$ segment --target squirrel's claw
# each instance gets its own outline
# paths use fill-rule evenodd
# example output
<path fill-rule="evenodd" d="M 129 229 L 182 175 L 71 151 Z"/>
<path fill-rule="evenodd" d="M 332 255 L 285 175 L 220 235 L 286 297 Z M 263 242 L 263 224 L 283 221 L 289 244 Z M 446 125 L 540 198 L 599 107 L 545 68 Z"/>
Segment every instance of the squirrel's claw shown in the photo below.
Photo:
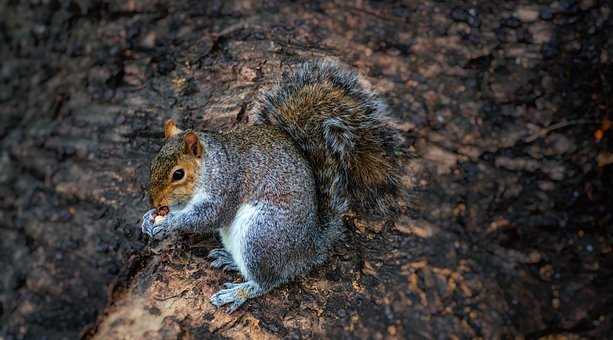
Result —
<path fill-rule="evenodd" d="M 223 286 L 225 289 L 229 289 L 234 288 L 241 284 L 242 283 L 236 283 L 226 282 L 228 283 L 224 283 Z"/>
<path fill-rule="evenodd" d="M 151 232 L 154 225 L 154 221 L 156 209 L 152 209 L 148 211 L 143 215 L 143 219 L 141 227 L 142 232 L 150 236 L 151 236 Z"/>
<path fill-rule="evenodd" d="M 235 263 L 230 253 L 224 249 L 218 248 L 219 249 L 214 249 L 210 251 L 208 257 L 212 259 L 211 266 L 217 269 L 221 268 L 225 271 L 239 271 L 238 267 Z"/>
<path fill-rule="evenodd" d="M 230 261 L 223 259 L 217 259 L 213 261 L 212 260 L 211 265 L 213 268 L 220 269 L 220 268 L 224 271 L 239 271 L 239 269 L 237 265 L 231 260 Z"/>
<path fill-rule="evenodd" d="M 227 313 L 230 314 L 237 310 L 245 301 L 234 301 L 227 309 Z"/>
<path fill-rule="evenodd" d="M 218 307 L 228 304 L 231 305 L 227 308 L 228 313 L 232 313 L 242 305 L 249 299 L 256 297 L 265 293 L 265 290 L 260 287 L 255 281 L 248 281 L 243 283 L 228 283 L 224 284 L 225 287 L 229 287 L 231 288 L 221 290 L 214 294 L 210 299 L 212 304 Z"/>
<path fill-rule="evenodd" d="M 210 300 L 212 304 L 218 307 L 228 304 L 230 304 L 227 310 L 229 314 L 233 312 L 237 309 L 243 304 L 247 301 L 246 295 L 243 290 L 240 286 L 244 284 L 238 284 L 232 288 L 226 289 L 221 290 L 213 295 Z"/>
<path fill-rule="evenodd" d="M 208 258 L 214 259 L 231 257 L 230 253 L 226 250 L 222 248 L 217 248 L 211 250 L 208 255 Z"/>
<path fill-rule="evenodd" d="M 160 239 L 164 238 L 169 230 L 169 222 L 171 213 L 167 214 L 165 219 L 155 224 L 155 215 L 156 209 L 152 209 L 144 214 L 141 228 L 143 233 L 144 233 L 151 237 L 151 238 Z"/>

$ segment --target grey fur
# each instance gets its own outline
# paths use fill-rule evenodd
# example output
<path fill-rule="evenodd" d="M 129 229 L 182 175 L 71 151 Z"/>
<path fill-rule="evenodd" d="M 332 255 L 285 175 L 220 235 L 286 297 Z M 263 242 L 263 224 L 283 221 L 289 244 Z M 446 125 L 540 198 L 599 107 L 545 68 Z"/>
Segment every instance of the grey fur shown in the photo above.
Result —
<path fill-rule="evenodd" d="M 307 156 L 314 168 L 315 177 L 322 192 L 323 201 L 321 214 L 335 216 L 346 212 L 351 207 L 366 215 L 387 215 L 395 213 L 397 209 L 396 197 L 399 193 L 398 167 L 396 153 L 399 139 L 396 131 L 389 127 L 388 108 L 377 94 L 363 86 L 357 73 L 333 61 L 327 60 L 316 60 L 300 64 L 295 71 L 285 75 L 274 88 L 260 98 L 256 119 L 256 124 L 272 124 L 289 134 Z M 306 108 L 296 105 L 295 98 L 300 96 L 300 92 L 309 87 L 337 90 L 342 93 L 341 98 L 352 104 L 347 104 L 342 101 L 331 102 L 324 100 L 312 103 L 312 113 L 308 116 L 303 115 L 298 119 L 291 120 L 286 113 L 288 105 L 294 111 L 311 112 Z M 364 181 L 361 175 L 371 171 L 385 174 L 385 179 L 375 184 Z M 380 168 L 359 158 L 359 154 L 378 155 L 383 161 L 385 168 Z M 323 164 L 313 159 L 313 155 L 325 159 L 328 164 Z"/>
<path fill-rule="evenodd" d="M 365 152 L 361 148 L 366 145 L 369 152 L 385 153 L 392 149 L 392 142 L 384 125 L 384 105 L 370 92 L 360 87 L 356 74 L 329 62 L 304 63 L 294 74 L 284 78 L 278 86 L 262 98 L 258 119 L 258 125 L 236 129 L 226 133 L 202 133 L 198 135 L 203 145 L 204 153 L 201 163 L 201 171 L 194 195 L 183 209 L 173 209 L 161 223 L 154 225 L 152 211 L 143 217 L 143 231 L 155 238 L 162 238 L 176 230 L 211 232 L 219 230 L 222 237 L 241 237 L 238 250 L 217 249 L 210 252 L 213 267 L 240 271 L 246 282 L 239 284 L 226 284 L 226 288 L 211 296 L 211 302 L 217 306 L 229 304 L 229 312 L 233 311 L 250 298 L 258 296 L 309 271 L 315 266 L 324 262 L 334 242 L 342 236 L 342 216 L 356 199 L 373 198 L 375 203 L 363 202 L 357 206 L 374 208 L 387 213 L 389 196 L 382 199 L 373 196 L 380 194 L 393 194 L 396 189 L 396 178 L 394 173 L 385 174 L 390 186 L 385 188 L 351 188 L 356 169 L 346 163 L 354 160 L 352 152 Z M 336 103 L 322 103 L 331 112 L 324 112 L 320 121 L 308 121 L 316 125 L 314 134 L 299 122 L 287 122 L 278 108 L 292 100 L 296 93 L 308 85 L 326 83 L 341 90 L 348 99 L 347 103 L 358 103 L 357 112 L 347 112 L 353 108 Z M 242 223 L 235 233 L 231 229 L 236 220 Z M 313 162 L 322 156 L 325 164 Z M 361 164 L 369 172 L 371 164 Z"/>

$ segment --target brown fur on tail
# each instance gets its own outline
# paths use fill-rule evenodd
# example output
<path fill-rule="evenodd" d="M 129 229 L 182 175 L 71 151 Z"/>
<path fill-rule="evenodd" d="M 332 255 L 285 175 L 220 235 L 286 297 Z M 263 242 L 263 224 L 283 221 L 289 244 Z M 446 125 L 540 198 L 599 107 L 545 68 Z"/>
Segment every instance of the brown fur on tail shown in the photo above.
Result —
<path fill-rule="evenodd" d="M 284 75 L 279 84 L 260 99 L 260 106 L 257 112 L 257 123 L 274 125 L 288 134 L 304 153 L 313 168 L 318 186 L 322 216 L 332 218 L 345 213 L 349 207 L 367 215 L 388 215 L 397 211 L 397 196 L 399 192 L 398 164 L 395 155 L 398 140 L 396 132 L 386 124 L 387 116 L 387 106 L 372 92 L 362 86 L 356 73 L 331 61 L 313 61 L 301 64 L 293 73 Z"/>

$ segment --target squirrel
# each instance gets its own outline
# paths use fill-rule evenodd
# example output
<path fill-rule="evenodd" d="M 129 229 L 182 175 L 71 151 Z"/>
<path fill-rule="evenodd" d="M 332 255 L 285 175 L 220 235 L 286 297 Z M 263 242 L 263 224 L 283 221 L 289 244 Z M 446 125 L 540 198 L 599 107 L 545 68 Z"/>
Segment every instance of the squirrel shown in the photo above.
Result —
<path fill-rule="evenodd" d="M 398 145 L 397 132 L 389 126 L 387 108 L 377 95 L 363 85 L 357 73 L 334 61 L 316 60 L 302 63 L 291 73 L 285 73 L 272 90 L 260 96 L 256 104 L 254 124 L 223 132 L 199 132 L 179 129 L 171 119 L 164 123 L 165 144 L 151 162 L 148 192 L 152 208 L 143 216 L 142 231 L 155 239 L 160 239 L 177 230 L 205 233 L 219 233 L 223 247 L 209 252 L 212 267 L 239 272 L 246 281 L 240 283 L 228 283 L 209 299 L 217 307 L 229 305 L 228 312 L 232 313 L 249 299 L 259 296 L 309 271 L 325 261 L 333 245 L 343 234 L 343 216 L 351 209 L 366 216 L 393 216 L 398 211 L 397 198 L 400 191 L 399 167 L 395 152 Z M 159 217 L 157 211 L 163 207 L 165 216 Z"/>

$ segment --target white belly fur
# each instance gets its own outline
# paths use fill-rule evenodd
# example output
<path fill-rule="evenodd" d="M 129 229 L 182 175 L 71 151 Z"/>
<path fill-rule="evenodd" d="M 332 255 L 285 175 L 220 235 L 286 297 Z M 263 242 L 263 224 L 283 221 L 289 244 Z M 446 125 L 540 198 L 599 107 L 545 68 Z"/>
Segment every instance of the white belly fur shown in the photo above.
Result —
<path fill-rule="evenodd" d="M 245 204 L 240 207 L 235 216 L 234 219 L 229 227 L 225 227 L 220 230 L 220 235 L 224 248 L 231 254 L 243 277 L 248 278 L 249 277 L 245 263 L 244 264 L 242 249 L 247 232 L 253 221 L 255 216 L 259 213 L 258 207 L 250 204 Z"/>

